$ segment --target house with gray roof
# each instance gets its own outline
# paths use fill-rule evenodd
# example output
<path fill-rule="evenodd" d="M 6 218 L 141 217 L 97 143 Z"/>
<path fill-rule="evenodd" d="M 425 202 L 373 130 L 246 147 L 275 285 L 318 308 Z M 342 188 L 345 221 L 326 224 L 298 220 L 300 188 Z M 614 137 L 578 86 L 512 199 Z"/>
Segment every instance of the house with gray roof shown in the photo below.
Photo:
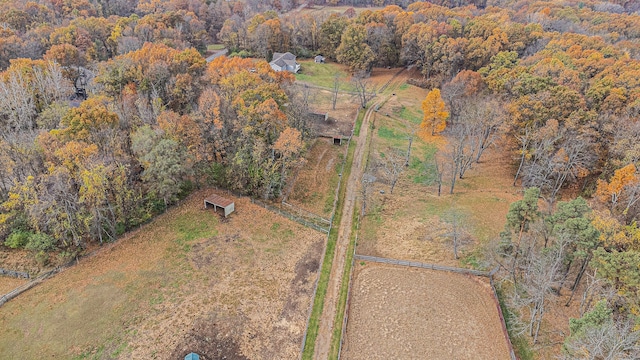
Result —
<path fill-rule="evenodd" d="M 273 53 L 273 60 L 269 63 L 274 71 L 287 71 L 291 72 L 296 73 L 300 70 L 300 64 L 296 60 L 296 56 L 289 52 L 284 53 Z"/>

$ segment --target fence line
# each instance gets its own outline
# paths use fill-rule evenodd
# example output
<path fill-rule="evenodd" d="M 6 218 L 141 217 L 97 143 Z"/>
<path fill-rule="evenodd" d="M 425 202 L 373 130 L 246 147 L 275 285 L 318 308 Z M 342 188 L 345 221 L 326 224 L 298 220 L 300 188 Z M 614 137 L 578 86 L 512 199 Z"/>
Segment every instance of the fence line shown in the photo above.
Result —
<path fill-rule="evenodd" d="M 517 360 L 508 332 L 500 303 L 498 297 L 493 278 L 499 267 L 494 268 L 489 272 L 439 265 L 424 263 L 399 260 L 362 255 L 355 254 L 354 258 L 360 260 L 381 263 L 404 266 L 421 268 L 433 270 L 446 271 L 457 273 L 487 277 L 489 278 L 492 291 L 492 297 L 496 306 L 500 320 L 503 333 L 508 345 L 511 360 Z"/>
<path fill-rule="evenodd" d="M 9 276 L 7 277 L 24 278 L 29 279 L 30 277 L 29 273 L 16 271 L 0 268 L 0 275 Z"/>
<path fill-rule="evenodd" d="M 395 74 L 394 74 L 392 78 L 387 81 L 377 92 L 380 93 L 384 91 L 389 86 L 391 82 L 403 72 L 407 69 L 407 67 L 403 67 L 402 69 Z"/>
<path fill-rule="evenodd" d="M 490 273 L 489 277 L 492 290 L 492 297 L 497 308 L 500 320 L 503 333 L 507 342 L 510 353 L 511 360 L 518 360 L 515 354 L 511 340 L 506 326 L 506 322 L 503 315 L 501 306 L 499 300 L 493 277 L 494 274 L 499 270 L 499 266 L 495 267 Z"/>
<path fill-rule="evenodd" d="M 356 251 L 358 240 L 358 234 L 356 231 L 355 245 L 354 243 L 353 253 L 350 272 L 349 276 L 345 307 L 344 310 L 343 321 L 341 335 L 337 359 L 340 360 L 343 346 L 345 338 L 348 321 L 349 312 L 351 295 L 352 284 L 355 262 Z M 359 215 L 358 217 L 358 229 L 360 224 Z"/>
<path fill-rule="evenodd" d="M 53 275 L 54 275 L 65 269 L 74 265 L 78 262 L 78 259 L 73 259 L 65 264 L 57 267 L 51 270 L 40 275 L 34 279 L 29 282 L 18 287 L 0 297 L 0 306 L 4 305 L 5 303 L 21 294 L 26 291 L 34 287 Z M 89 257 L 96 253 L 96 251 L 94 251 L 89 254 L 85 255 L 85 257 Z"/>
<path fill-rule="evenodd" d="M 393 259 L 362 255 L 354 255 L 359 260 L 381 263 L 404 266 L 428 269 L 433 270 L 446 271 L 458 273 L 471 275 L 488 277 L 490 276 L 489 272 L 469 269 L 454 267 L 433 264 L 401 260 Z"/>
<path fill-rule="evenodd" d="M 301 208 L 294 205 L 290 204 L 283 200 L 281 204 L 290 208 L 294 211 L 300 213 L 301 215 L 316 219 L 321 222 L 329 224 L 332 221 L 329 219 L 327 219 L 319 215 Z"/>
<path fill-rule="evenodd" d="M 330 227 L 328 228 L 315 223 L 304 219 L 288 212 L 276 206 L 270 205 L 259 200 L 251 198 L 251 202 L 268 210 L 277 213 L 282 216 L 286 217 L 293 221 L 297 222 L 302 225 L 316 230 L 328 234 Z"/>
<path fill-rule="evenodd" d="M 329 228 L 327 234 L 327 246 L 328 244 L 329 237 L 333 226 L 340 189 L 343 177 L 344 169 L 346 163 L 348 159 L 349 147 L 353 136 L 355 124 L 360 111 L 363 111 L 360 109 L 355 115 L 354 122 L 354 126 L 346 144 L 345 155 L 342 163 L 338 182 L 335 189 L 333 207 L 330 219 Z M 316 279 L 311 299 L 312 299 L 308 312 L 307 319 L 301 345 L 300 355 L 299 359 L 302 359 L 307 338 L 309 325 L 317 292 L 318 284 L 321 276 L 321 272 L 326 252 L 326 246 L 325 246 L 318 269 L 318 275 Z"/>

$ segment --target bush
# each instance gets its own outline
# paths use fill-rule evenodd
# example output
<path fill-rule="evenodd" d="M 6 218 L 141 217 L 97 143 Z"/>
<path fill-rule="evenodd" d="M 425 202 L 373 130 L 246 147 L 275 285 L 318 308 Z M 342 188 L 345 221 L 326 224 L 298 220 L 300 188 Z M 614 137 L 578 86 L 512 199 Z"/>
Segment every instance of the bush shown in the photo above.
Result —
<path fill-rule="evenodd" d="M 48 264 L 49 260 L 49 255 L 47 252 L 43 251 L 38 251 L 35 256 L 35 259 L 39 266 L 42 267 Z"/>
<path fill-rule="evenodd" d="M 29 237 L 33 235 L 32 233 L 25 231 L 19 230 L 11 233 L 7 238 L 4 243 L 4 245 L 10 248 L 14 249 L 23 247 L 28 243 Z"/>
<path fill-rule="evenodd" d="M 32 251 L 40 253 L 41 252 L 46 252 L 54 249 L 55 245 L 54 239 L 50 236 L 46 234 L 42 233 L 35 233 L 37 234 L 32 234 L 29 238 L 25 248 Z"/>
<path fill-rule="evenodd" d="M 58 254 L 58 257 L 59 263 L 63 264 L 67 264 L 68 263 L 78 256 L 79 252 L 76 248 L 75 250 L 65 250 Z"/>

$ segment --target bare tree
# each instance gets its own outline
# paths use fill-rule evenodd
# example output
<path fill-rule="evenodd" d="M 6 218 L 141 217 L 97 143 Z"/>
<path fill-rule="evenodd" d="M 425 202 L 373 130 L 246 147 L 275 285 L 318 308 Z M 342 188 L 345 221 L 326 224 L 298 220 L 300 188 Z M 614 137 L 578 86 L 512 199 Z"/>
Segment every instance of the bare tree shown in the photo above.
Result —
<path fill-rule="evenodd" d="M 521 257 L 525 261 L 523 265 L 524 280 L 521 284 L 521 299 L 524 305 L 529 308 L 529 320 L 528 327 L 529 335 L 533 337 L 533 344 L 537 343 L 540 327 L 546 312 L 546 308 L 548 297 L 559 279 L 561 266 L 564 259 L 564 244 L 561 243 L 549 251 L 536 253 L 531 251 L 531 256 L 527 258 Z"/>
<path fill-rule="evenodd" d="M 462 179 L 465 172 L 472 162 L 473 156 L 473 151 L 475 147 L 474 138 L 470 136 L 471 127 L 466 123 L 451 124 L 447 132 L 449 140 L 445 154 L 451 171 L 450 190 L 449 194 L 453 194 L 455 185 L 458 178 Z"/>
<path fill-rule="evenodd" d="M 376 94 L 376 90 L 374 86 L 373 86 L 367 73 L 363 71 L 361 71 L 354 74 L 352 82 L 357 93 L 361 104 L 361 108 L 366 108 L 368 103 Z"/>
<path fill-rule="evenodd" d="M 332 109 L 335 110 L 336 106 L 336 104 L 339 92 L 340 82 L 340 77 L 339 73 L 334 74 L 334 78 L 332 90 Z"/>
<path fill-rule="evenodd" d="M 404 169 L 404 154 L 397 149 L 389 148 L 389 150 L 381 160 L 380 164 L 383 171 L 387 177 L 391 185 L 390 192 L 392 194 L 400 175 Z"/>
<path fill-rule="evenodd" d="M 376 181 L 376 177 L 369 173 L 364 173 L 362 180 L 362 201 L 361 216 L 366 215 L 366 211 L 370 193 L 372 188 L 373 183 Z"/>
<path fill-rule="evenodd" d="M 445 234 L 449 241 L 454 253 L 454 257 L 456 260 L 460 257 L 458 253 L 461 247 L 462 247 L 470 242 L 470 238 L 466 228 L 466 215 L 454 206 L 452 209 L 443 214 L 443 219 L 448 225 L 448 230 Z"/>
<path fill-rule="evenodd" d="M 574 134 L 569 134 L 565 133 L 562 137 L 562 141 L 557 143 L 557 146 L 546 147 L 542 144 L 537 146 L 542 149 L 533 155 L 531 159 L 523 166 L 523 186 L 528 187 L 538 187 L 546 196 L 547 201 L 550 205 L 554 204 L 559 192 L 567 182 L 574 181 L 588 174 L 588 169 L 593 166 L 597 158 L 596 154 L 593 150 L 593 144 L 590 138 Z"/>
<path fill-rule="evenodd" d="M 582 334 L 571 339 L 564 344 L 565 353 L 560 358 L 564 360 L 581 359 L 638 359 L 640 356 L 640 346 L 637 344 L 640 339 L 640 333 L 634 329 L 635 325 L 632 321 L 615 321 L 612 318 L 600 326 L 590 327 L 584 330 Z"/>

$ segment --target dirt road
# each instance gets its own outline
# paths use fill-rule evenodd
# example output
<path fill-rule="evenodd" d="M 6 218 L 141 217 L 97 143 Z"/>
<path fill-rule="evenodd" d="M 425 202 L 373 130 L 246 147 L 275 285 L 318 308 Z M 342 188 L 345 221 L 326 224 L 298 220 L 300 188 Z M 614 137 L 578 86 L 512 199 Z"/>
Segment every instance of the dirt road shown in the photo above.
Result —
<path fill-rule="evenodd" d="M 356 145 L 351 173 L 347 181 L 347 185 L 340 226 L 338 232 L 338 237 L 336 245 L 336 251 L 330 274 L 329 281 L 322 314 L 320 319 L 318 335 L 315 346 L 314 359 L 321 360 L 327 359 L 329 355 L 334 322 L 336 314 L 336 308 L 344 271 L 346 256 L 346 251 L 348 247 L 352 224 L 352 215 L 354 210 L 356 197 L 364 169 L 366 149 L 366 141 L 369 131 L 370 120 L 375 114 L 374 110 L 377 103 L 382 102 L 382 99 L 376 99 L 375 103 L 371 105 L 365 114 Z"/>

